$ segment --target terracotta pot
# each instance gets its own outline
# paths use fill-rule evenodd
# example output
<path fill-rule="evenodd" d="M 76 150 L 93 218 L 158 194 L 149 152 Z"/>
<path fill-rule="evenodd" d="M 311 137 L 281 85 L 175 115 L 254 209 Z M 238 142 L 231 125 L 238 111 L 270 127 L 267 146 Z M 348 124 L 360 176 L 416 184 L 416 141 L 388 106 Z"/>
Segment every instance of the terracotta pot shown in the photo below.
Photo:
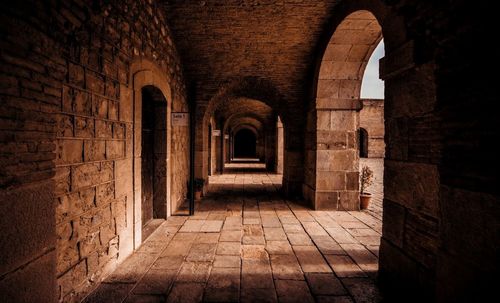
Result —
<path fill-rule="evenodd" d="M 372 195 L 369 193 L 361 193 L 360 196 L 360 209 L 367 209 L 369 205 Z"/>
<path fill-rule="evenodd" d="M 201 193 L 203 192 L 199 191 L 195 191 L 195 200 L 201 200 Z"/>

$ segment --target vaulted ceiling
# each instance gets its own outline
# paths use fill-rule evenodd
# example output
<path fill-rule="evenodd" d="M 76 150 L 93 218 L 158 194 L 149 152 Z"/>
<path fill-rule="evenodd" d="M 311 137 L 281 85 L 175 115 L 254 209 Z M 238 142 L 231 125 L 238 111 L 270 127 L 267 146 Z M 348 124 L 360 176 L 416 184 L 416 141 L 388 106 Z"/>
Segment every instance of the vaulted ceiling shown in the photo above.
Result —
<path fill-rule="evenodd" d="M 204 107 L 223 85 L 237 77 L 258 77 L 272 82 L 285 100 L 287 105 L 296 109 L 294 115 L 301 115 L 312 73 L 319 41 L 328 23 L 337 1 L 329 0 L 300 1 L 296 0 L 229 0 L 225 1 L 215 0 L 202 1 L 196 0 L 172 0 L 163 2 L 169 23 L 174 35 L 176 45 L 185 65 L 187 79 L 195 86 L 197 104 Z"/>

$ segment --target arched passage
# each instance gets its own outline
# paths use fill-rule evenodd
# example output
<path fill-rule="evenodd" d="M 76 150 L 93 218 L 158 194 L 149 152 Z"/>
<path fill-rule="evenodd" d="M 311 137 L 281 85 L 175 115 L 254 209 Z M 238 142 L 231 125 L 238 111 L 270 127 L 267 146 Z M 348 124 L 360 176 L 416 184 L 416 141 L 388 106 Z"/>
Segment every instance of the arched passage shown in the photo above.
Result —
<path fill-rule="evenodd" d="M 358 145 L 359 111 L 362 107 L 360 99 L 360 92 L 364 71 L 371 54 L 382 37 L 382 29 L 374 15 L 367 10 L 360 10 L 348 14 L 337 26 L 326 48 L 320 65 L 317 83 L 315 106 L 311 110 L 308 126 L 308 130 L 317 141 L 307 145 L 311 151 L 307 153 L 306 170 L 310 172 L 306 176 L 304 190 L 304 195 L 316 209 L 328 209 L 355 210 L 359 209 L 359 156 Z"/>
<path fill-rule="evenodd" d="M 209 101 L 208 106 L 201 108 L 197 111 L 196 126 L 196 145 L 195 174 L 197 178 L 207 179 L 206 170 L 209 150 L 208 149 L 208 143 L 204 135 L 207 131 L 208 125 L 210 120 L 219 108 L 231 103 L 235 104 L 243 99 L 252 100 L 257 100 L 263 103 L 272 109 L 282 120 L 284 126 L 283 145 L 284 152 L 283 161 L 283 176 L 282 174 L 284 192 L 289 195 L 294 194 L 298 195 L 301 187 L 302 174 L 300 168 L 302 165 L 301 160 L 301 156 L 302 151 L 298 149 L 298 143 L 302 140 L 300 136 L 293 137 L 297 140 L 288 141 L 289 133 L 298 133 L 298 130 L 294 123 L 288 123 L 289 118 L 289 111 L 281 94 L 276 88 L 272 81 L 258 77 L 244 77 L 234 79 L 221 87 L 215 95 Z M 270 164 L 268 169 L 275 167 L 275 158 L 274 154 L 266 157 Z M 274 138 L 266 142 L 266 146 L 276 145 Z M 250 110 L 256 109 L 251 107 Z M 273 123 L 273 128 L 276 127 Z M 220 145 L 225 145 L 217 142 Z"/>
<path fill-rule="evenodd" d="M 257 144 L 257 139 L 256 134 L 247 128 L 241 128 L 234 136 L 234 154 L 235 158 L 256 158 L 257 156 L 256 150 Z"/>
<path fill-rule="evenodd" d="M 331 21 L 332 28 L 327 34 L 328 42 L 320 46 L 321 61 L 317 65 L 317 73 L 313 83 L 313 98 L 309 108 L 307 131 L 311 136 L 306 146 L 305 179 L 304 193 L 315 209 L 358 210 L 359 206 L 359 111 L 362 107 L 360 92 L 362 77 L 368 60 L 384 33 L 385 57 L 381 59 L 380 76 L 385 82 L 384 102 L 385 122 L 385 153 L 384 172 L 383 231 L 380 244 L 379 277 L 383 285 L 396 284 L 401 288 L 420 291 L 432 289 L 428 281 L 435 281 L 436 268 L 433 262 L 437 256 L 439 216 L 438 207 L 440 181 L 435 153 L 440 149 L 427 139 L 436 128 L 424 128 L 423 124 L 430 125 L 438 115 L 435 109 L 436 104 L 435 67 L 432 62 L 423 64 L 417 62 L 416 55 L 422 45 L 408 38 L 402 18 L 386 7 L 382 2 L 361 0 L 356 2 L 343 2 Z M 426 225 L 425 237 L 418 229 Z M 422 242 L 417 239 L 422 236 L 426 238 Z M 419 293 L 425 297 L 430 293 Z"/>

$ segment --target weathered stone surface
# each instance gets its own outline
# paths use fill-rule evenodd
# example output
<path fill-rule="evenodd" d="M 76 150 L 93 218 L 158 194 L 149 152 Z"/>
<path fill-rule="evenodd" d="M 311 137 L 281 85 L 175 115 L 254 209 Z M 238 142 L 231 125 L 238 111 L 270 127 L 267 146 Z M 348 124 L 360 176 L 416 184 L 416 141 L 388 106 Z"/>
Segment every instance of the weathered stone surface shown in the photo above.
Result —
<path fill-rule="evenodd" d="M 326 262 L 323 257 L 315 246 L 293 246 L 294 251 L 299 261 L 303 271 L 306 273 L 314 273 L 331 272 L 331 270 Z"/>
<path fill-rule="evenodd" d="M 213 243 L 209 244 L 203 243 L 196 243 L 192 245 L 188 255 L 186 258 L 187 261 L 211 261 L 214 259 L 215 255 L 215 251 L 217 247 L 217 244 Z"/>
<path fill-rule="evenodd" d="M 228 231 L 230 230 L 226 231 L 222 231 L 220 237 L 220 241 L 223 242 L 241 242 L 242 237 L 242 233 L 240 230 L 232 231 Z"/>
<path fill-rule="evenodd" d="M 273 274 L 274 279 L 289 280 L 303 280 L 304 276 L 301 269 L 296 257 L 292 253 L 287 255 L 271 255 L 270 257 Z"/>
<path fill-rule="evenodd" d="M 166 294 L 173 283 L 177 272 L 176 270 L 150 269 L 145 275 L 133 290 L 133 294 L 157 294 L 159 295 Z"/>
<path fill-rule="evenodd" d="M 348 293 L 342 285 L 339 279 L 335 277 L 333 273 L 326 274 L 306 273 L 306 279 L 313 295 L 345 295 Z"/>
<path fill-rule="evenodd" d="M 305 281 L 296 281 L 276 280 L 276 289 L 278 296 L 280 302 L 298 302 L 296 301 L 305 302 L 314 302 L 314 300 Z"/>
<path fill-rule="evenodd" d="M 241 248 L 241 244 L 238 242 L 220 242 L 217 246 L 217 255 L 240 255 Z"/>
<path fill-rule="evenodd" d="M 196 302 L 200 302 L 202 299 L 204 287 L 203 284 L 195 283 L 175 283 L 167 299 L 169 303 L 170 302 L 175 302 L 179 303 L 190 302 L 194 303 Z"/>
<path fill-rule="evenodd" d="M 352 260 L 349 256 L 339 255 L 327 255 L 326 258 L 331 267 L 334 271 L 337 277 L 365 277 L 366 275 L 360 267 L 354 262 Z"/>
<path fill-rule="evenodd" d="M 215 258 L 213 265 L 214 267 L 227 268 L 240 268 L 241 264 L 241 260 L 240 256 L 236 256 L 216 255 Z"/>
<path fill-rule="evenodd" d="M 203 283 L 207 281 L 209 273 L 211 266 L 211 262 L 186 262 L 182 265 L 175 282 L 188 282 Z"/>

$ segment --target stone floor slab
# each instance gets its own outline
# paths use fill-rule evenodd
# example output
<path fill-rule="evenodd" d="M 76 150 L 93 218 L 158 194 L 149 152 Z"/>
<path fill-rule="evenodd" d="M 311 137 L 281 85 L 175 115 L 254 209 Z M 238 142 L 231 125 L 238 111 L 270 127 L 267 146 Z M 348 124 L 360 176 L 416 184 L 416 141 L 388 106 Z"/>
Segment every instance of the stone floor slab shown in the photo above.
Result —
<path fill-rule="evenodd" d="M 339 295 L 346 295 L 347 293 L 346 289 L 343 286 L 338 278 L 332 273 L 306 273 L 306 279 L 308 283 L 312 293 L 315 295 L 328 295 L 332 296 Z"/>
<path fill-rule="evenodd" d="M 374 280 L 378 267 L 378 256 L 381 222 L 375 210 L 358 212 L 314 211 L 299 203 L 284 200 L 279 195 L 281 176 L 266 174 L 229 174 L 210 176 L 210 193 L 195 204 L 196 215 L 192 217 L 171 217 L 157 228 L 139 250 L 122 263 L 97 290 L 88 297 L 89 302 L 201 302 L 326 302 L 375 302 L 380 299 Z"/>

